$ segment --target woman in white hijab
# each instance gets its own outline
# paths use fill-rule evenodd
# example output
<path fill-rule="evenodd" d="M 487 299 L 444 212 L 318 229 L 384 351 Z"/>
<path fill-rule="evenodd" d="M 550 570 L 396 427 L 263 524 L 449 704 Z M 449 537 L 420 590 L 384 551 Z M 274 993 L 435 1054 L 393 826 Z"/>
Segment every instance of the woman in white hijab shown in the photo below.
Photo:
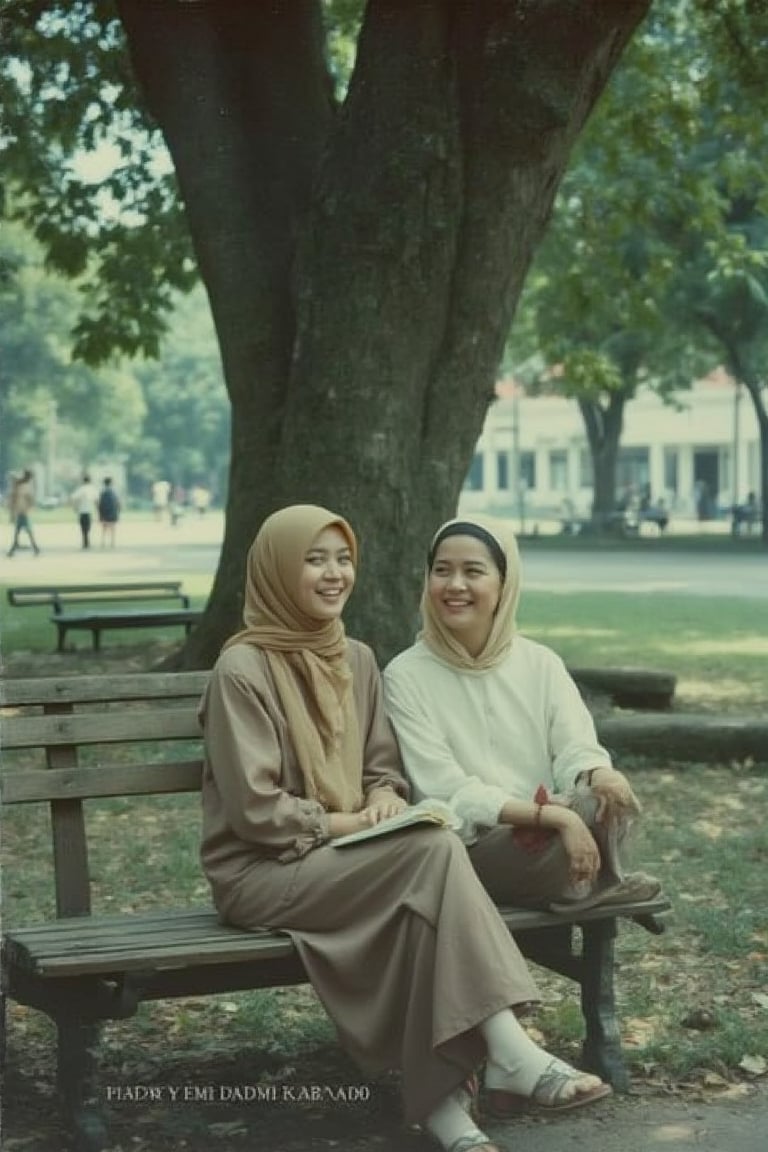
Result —
<path fill-rule="evenodd" d="M 414 645 L 391 661 L 384 674 L 386 708 L 396 732 L 407 775 L 417 798 L 432 797 L 448 803 L 462 823 L 460 832 L 485 887 L 497 902 L 559 910 L 580 910 L 599 903 L 649 899 L 658 894 L 660 883 L 643 873 L 625 872 L 627 837 L 639 807 L 627 778 L 613 766 L 608 752 L 598 742 L 592 718 L 564 664 L 552 650 L 519 634 L 515 625 L 521 579 L 519 552 L 512 530 L 502 521 L 475 516 L 447 522 L 438 530 L 430 546 L 421 605 L 423 629 Z"/>
<path fill-rule="evenodd" d="M 609 1086 L 558 1061 L 531 1041 L 515 1017 L 514 1007 L 539 998 L 526 964 L 473 870 L 460 839 L 447 829 L 414 828 L 335 849 L 334 839 L 371 826 L 403 809 L 408 793 L 395 740 L 384 712 L 379 676 L 371 649 L 346 637 L 340 615 L 354 584 L 358 548 L 348 522 L 323 508 L 299 504 L 276 513 L 264 522 L 249 553 L 243 629 L 223 647 L 200 708 L 205 740 L 202 861 L 219 915 L 225 922 L 248 929 L 266 925 L 289 932 L 311 982 L 335 1024 L 342 1044 L 368 1073 L 400 1068 L 406 1122 L 420 1122 L 448 1152 L 499 1152 L 474 1122 L 466 1089 L 482 1059 L 487 1061 L 486 1083 L 500 1109 L 529 1101 L 555 1111 L 582 1106 L 610 1093 Z"/>

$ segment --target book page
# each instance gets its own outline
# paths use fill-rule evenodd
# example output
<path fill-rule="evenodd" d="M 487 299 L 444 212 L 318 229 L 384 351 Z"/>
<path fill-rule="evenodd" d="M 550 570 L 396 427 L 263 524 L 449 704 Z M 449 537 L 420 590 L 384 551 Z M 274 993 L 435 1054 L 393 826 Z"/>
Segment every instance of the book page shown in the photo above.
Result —
<path fill-rule="evenodd" d="M 442 828 L 457 829 L 461 822 L 448 806 L 439 801 L 425 800 L 409 807 L 397 815 L 382 820 L 368 828 L 333 839 L 329 842 L 335 847 L 343 847 L 418 825 L 431 825 Z"/>

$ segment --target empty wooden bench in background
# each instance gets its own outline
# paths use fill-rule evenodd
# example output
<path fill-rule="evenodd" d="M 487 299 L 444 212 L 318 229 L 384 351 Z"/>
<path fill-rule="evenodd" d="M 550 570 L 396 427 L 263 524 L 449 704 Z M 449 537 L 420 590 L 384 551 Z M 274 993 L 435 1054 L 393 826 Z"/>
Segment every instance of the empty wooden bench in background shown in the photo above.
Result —
<path fill-rule="evenodd" d="M 63 651 L 68 630 L 86 630 L 91 632 L 93 649 L 99 651 L 102 630 L 129 629 L 182 625 L 187 635 L 202 616 L 202 610 L 191 608 L 188 595 L 183 592 L 180 580 L 156 582 L 21 586 L 8 588 L 9 604 L 18 607 L 47 605 L 53 608 L 51 619 L 58 629 L 57 651 Z M 147 602 L 175 602 L 181 607 L 148 609 L 143 607 Z M 95 610 L 92 606 L 97 604 L 111 606 Z"/>
<path fill-rule="evenodd" d="M 92 1152 L 108 1145 L 105 1111 L 95 1072 L 99 1021 L 131 1017 L 143 1001 L 304 983 L 306 976 L 288 934 L 269 930 L 244 932 L 220 925 L 210 906 L 194 906 L 180 895 L 172 907 L 150 905 L 132 890 L 129 869 L 121 869 L 119 904 L 135 907 L 131 913 L 115 915 L 93 908 L 84 802 L 113 797 L 147 797 L 200 791 L 202 766 L 196 705 L 208 675 L 203 672 L 10 680 L 0 684 L 4 754 L 1 788 L 3 806 L 45 802 L 50 808 L 57 918 L 34 924 L 14 923 L 13 908 L 6 908 L 2 955 L 3 991 L 11 999 L 47 1013 L 57 1025 L 59 1089 L 79 1148 Z M 622 1089 L 628 1087 L 614 1002 L 614 946 L 618 919 L 632 919 L 654 933 L 664 928 L 657 916 L 670 906 L 661 896 L 650 902 L 594 909 L 570 916 L 501 907 L 500 912 L 526 956 L 579 984 L 585 1032 L 583 1062 Z M 24 861 L 8 861 L 7 872 L 26 866 Z"/>

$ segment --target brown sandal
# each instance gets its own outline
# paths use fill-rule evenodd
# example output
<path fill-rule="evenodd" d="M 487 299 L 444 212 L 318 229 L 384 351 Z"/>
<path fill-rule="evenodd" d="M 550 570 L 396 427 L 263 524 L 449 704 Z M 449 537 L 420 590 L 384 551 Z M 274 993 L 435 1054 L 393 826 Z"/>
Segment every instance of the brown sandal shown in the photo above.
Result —
<path fill-rule="evenodd" d="M 486 1137 L 478 1133 L 478 1135 L 474 1135 L 462 1137 L 447 1149 L 447 1152 L 500 1152 L 498 1146 L 488 1141 Z"/>
<path fill-rule="evenodd" d="M 526 1111 L 537 1110 L 546 1114 L 558 1114 L 586 1106 L 612 1095 L 611 1085 L 600 1081 L 587 1090 L 562 1098 L 563 1090 L 570 1083 L 584 1078 L 586 1074 L 557 1059 L 553 1059 L 539 1078 L 530 1096 L 498 1089 L 489 1089 L 486 1094 L 487 1112 L 496 1119 L 507 1119 Z"/>

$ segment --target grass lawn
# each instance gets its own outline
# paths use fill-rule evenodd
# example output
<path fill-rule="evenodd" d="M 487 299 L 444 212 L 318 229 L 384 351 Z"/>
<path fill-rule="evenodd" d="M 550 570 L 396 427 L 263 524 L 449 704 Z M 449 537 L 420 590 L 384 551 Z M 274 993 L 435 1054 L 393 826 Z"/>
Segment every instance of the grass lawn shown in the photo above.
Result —
<path fill-rule="evenodd" d="M 764 705 L 768 675 L 768 600 L 650 593 L 640 595 L 615 592 L 562 594 L 528 591 L 523 594 L 519 616 L 520 630 L 555 649 L 570 666 L 638 666 L 670 671 L 678 677 L 675 705 L 677 710 L 760 711 Z"/>
<path fill-rule="evenodd" d="M 618 938 L 618 989 L 623 1040 L 636 1088 L 641 1092 L 739 1092 L 768 1063 L 768 749 L 765 763 L 701 764 L 632 760 L 624 764 L 645 807 L 635 851 L 637 865 L 660 876 L 673 904 L 666 934 L 655 938 L 636 925 L 624 925 Z M 689 597 L 530 593 L 523 598 L 520 629 L 555 648 L 571 665 L 640 665 L 668 670 L 678 675 L 678 707 L 690 712 L 714 710 L 753 712 L 763 709 L 768 668 L 768 629 L 755 625 L 767 602 Z M 359 1082 L 338 1051 L 330 1024 L 310 988 L 297 988 L 143 1005 L 137 1017 L 104 1028 L 103 1082 L 232 1081 L 247 1066 L 249 1081 Z M 168 797 L 151 801 L 115 800 L 90 807 L 95 909 L 119 911 L 137 905 L 206 901 L 207 889 L 198 866 L 198 798 Z M 149 669 L 171 650 L 177 635 L 138 646 L 135 636 L 109 638 L 104 652 L 52 653 L 54 634 L 45 611 L 19 611 L 20 622 L 5 644 L 6 675 L 68 674 Z M 30 806 L 7 813 L 2 826 L 3 912 L 8 925 L 53 912 L 46 812 Z M 9 1055 L 16 1068 L 11 1114 L 39 1125 L 53 1087 L 53 1035 L 43 1015 L 12 1004 L 9 1008 Z M 529 1026 L 548 1047 L 567 1058 L 577 1058 L 582 1023 L 571 984 L 536 968 L 545 1001 Z M 135 1110 L 126 1109 L 122 1120 L 125 1145 L 139 1150 L 182 1146 L 153 1141 L 142 1132 Z M 195 1108 L 173 1121 L 192 1152 L 209 1147 L 210 1132 L 195 1134 Z"/>

